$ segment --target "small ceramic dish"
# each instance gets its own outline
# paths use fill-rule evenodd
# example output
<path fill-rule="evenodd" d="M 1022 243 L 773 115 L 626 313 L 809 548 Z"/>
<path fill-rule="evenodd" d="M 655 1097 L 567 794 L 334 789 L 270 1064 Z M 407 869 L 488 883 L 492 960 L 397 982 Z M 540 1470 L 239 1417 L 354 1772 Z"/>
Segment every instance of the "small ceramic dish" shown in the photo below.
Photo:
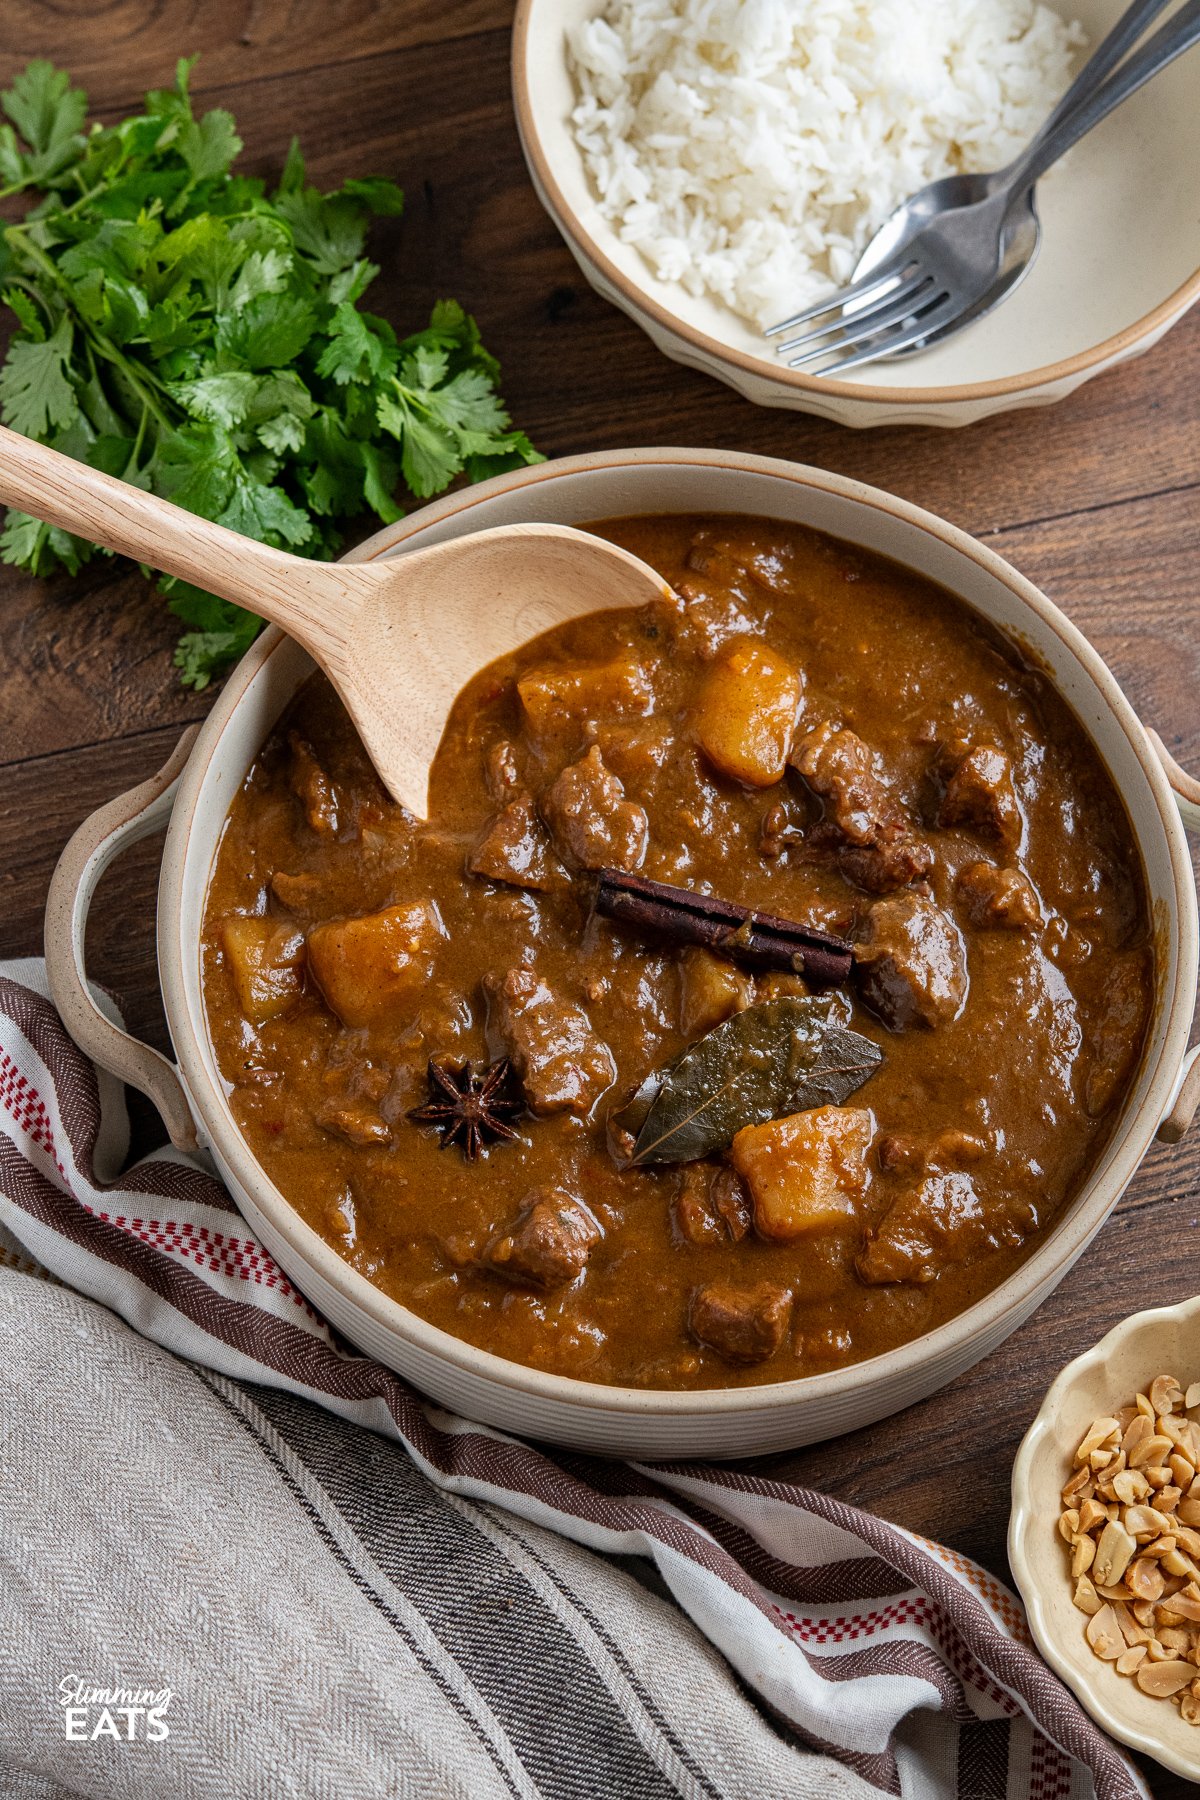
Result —
<path fill-rule="evenodd" d="M 1150 348 L 1200 296 L 1200 211 L 1195 204 L 1194 170 L 1200 163 L 1200 127 L 1195 56 L 1184 56 L 1106 120 L 1043 183 L 1037 196 L 1043 228 L 1040 255 L 1025 281 L 993 314 L 920 357 L 867 366 L 837 381 L 787 369 L 753 327 L 715 300 L 691 297 L 678 284 L 659 281 L 638 251 L 602 216 L 569 123 L 575 95 L 566 57 L 566 31 L 601 8 L 604 0 L 519 0 L 514 23 L 512 73 L 517 124 L 533 184 L 591 286 L 635 320 L 667 356 L 722 380 L 756 403 L 802 410 L 855 426 L 909 423 L 962 425 L 998 412 L 1056 401 L 1104 370 Z M 1125 0 L 1051 0 L 1059 11 L 1082 22 L 1090 45 L 1100 42 Z"/>
<path fill-rule="evenodd" d="M 1020 1446 L 1013 1470 L 1008 1550 L 1010 1563 L 1039 1651 L 1098 1723 L 1113 1736 L 1195 1783 L 1200 1781 L 1200 1727 L 1186 1724 L 1173 1701 L 1148 1695 L 1093 1653 L 1084 1635 L 1086 1616 L 1073 1605 L 1068 1561 L 1058 1529 L 1062 1488 L 1071 1473 L 1074 1450 L 1092 1421 L 1127 1403 L 1160 1373 L 1175 1374 L 1184 1386 L 1200 1377 L 1200 1296 L 1175 1306 L 1136 1313 L 1114 1328 L 1090 1351 L 1068 1364 L 1050 1387 L 1041 1408 Z"/>

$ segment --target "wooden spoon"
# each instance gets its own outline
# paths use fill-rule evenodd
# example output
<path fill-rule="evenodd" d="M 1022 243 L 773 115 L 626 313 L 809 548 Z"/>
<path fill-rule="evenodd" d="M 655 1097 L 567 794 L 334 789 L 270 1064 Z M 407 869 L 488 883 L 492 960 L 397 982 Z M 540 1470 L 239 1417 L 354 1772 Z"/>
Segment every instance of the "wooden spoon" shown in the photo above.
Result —
<path fill-rule="evenodd" d="M 379 776 L 394 798 L 420 819 L 427 813 L 429 769 L 454 698 L 471 676 L 498 657 L 568 617 L 670 597 L 671 590 L 654 570 L 624 549 L 571 527 L 532 523 L 494 528 L 387 559 L 354 563 L 309 561 L 260 544 L 0 426 L 0 502 L 225 598 L 280 626 L 304 647 L 328 676 L 351 716 Z"/>

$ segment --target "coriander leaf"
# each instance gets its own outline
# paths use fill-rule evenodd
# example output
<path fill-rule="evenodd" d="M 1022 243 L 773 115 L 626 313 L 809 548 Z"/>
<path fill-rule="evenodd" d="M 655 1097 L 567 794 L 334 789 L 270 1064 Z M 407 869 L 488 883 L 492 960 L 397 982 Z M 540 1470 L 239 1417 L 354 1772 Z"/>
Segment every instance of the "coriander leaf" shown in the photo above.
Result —
<path fill-rule="evenodd" d="M 71 87 L 69 76 L 44 60 L 34 60 L 14 79 L 12 88 L 0 95 L 0 104 L 31 151 L 22 171 L 25 180 L 36 183 L 52 178 L 81 153 L 85 143 L 80 133 L 87 111 L 87 92 Z"/>
<path fill-rule="evenodd" d="M 464 471 L 471 482 L 478 482 L 508 471 L 544 461 L 543 455 L 537 451 L 525 433 L 513 430 L 494 440 L 487 453 L 468 453 L 465 458 Z"/>
<path fill-rule="evenodd" d="M 181 128 L 178 140 L 179 151 L 195 184 L 226 172 L 243 147 L 232 114 L 222 109 L 214 109 L 205 114 L 200 121 L 191 120 Z"/>
<path fill-rule="evenodd" d="M 196 118 L 189 93 L 192 59 L 180 60 L 173 85 L 148 94 L 143 112 L 86 133 L 84 96 L 46 62 L 29 66 L 0 103 L 0 185 L 15 193 L 34 187 L 21 223 L 0 231 L 0 284 L 18 323 L 0 377 L 0 417 L 82 461 L 257 538 L 324 558 L 337 553 L 343 524 L 367 509 L 388 522 L 403 514 L 402 483 L 424 498 L 465 470 L 472 478 L 536 457 L 524 434 L 511 429 L 498 389 L 498 371 L 472 319 L 454 302 L 439 302 L 425 328 L 399 342 L 391 324 L 360 307 L 378 268 L 364 253 L 368 219 L 401 212 L 404 195 L 389 179 L 366 176 L 324 195 L 308 183 L 302 154 L 294 144 L 276 192 L 231 167 L 240 146 L 231 114 L 218 109 Z M 166 577 L 158 589 L 188 628 L 177 657 L 183 680 L 199 687 L 250 643 L 260 624 L 254 615 Z M 94 551 L 82 541 L 14 512 L 0 538 L 0 554 L 40 574 L 75 568 Z"/>
<path fill-rule="evenodd" d="M 306 466 L 301 471 L 300 477 L 309 505 L 316 513 L 327 516 L 351 516 L 362 508 L 364 493 L 364 470 L 360 445 L 349 437 L 339 417 L 328 408 L 323 408 L 310 420 L 305 443 Z"/>
<path fill-rule="evenodd" d="M 353 381 L 367 382 L 379 374 L 389 361 L 389 350 L 373 332 L 351 302 L 345 300 L 336 308 L 330 330 L 330 339 L 318 360 L 317 369 L 319 374 L 329 376 L 341 386 Z"/>
<path fill-rule="evenodd" d="M 431 388 L 444 379 L 449 367 L 449 358 L 445 351 L 422 344 L 413 355 L 405 358 L 401 373 L 401 380 L 417 388 Z"/>
<path fill-rule="evenodd" d="M 285 371 L 258 378 L 257 392 L 246 417 L 246 424 L 256 431 L 261 443 L 278 454 L 301 451 L 305 442 L 307 421 L 312 417 L 315 404 L 307 388 L 294 371 Z"/>
<path fill-rule="evenodd" d="M 228 285 L 247 254 L 244 246 L 233 239 L 225 221 L 210 214 L 200 214 L 187 221 L 163 239 L 157 248 L 156 259 L 162 269 L 172 271 L 178 279 L 199 281 L 208 302 L 215 307 L 221 304 Z"/>
<path fill-rule="evenodd" d="M 425 498 L 445 487 L 461 469 L 462 463 L 450 432 L 431 418 L 416 409 L 412 399 L 397 387 L 396 392 L 381 394 L 378 404 L 379 425 L 400 443 L 402 474 L 415 495 Z"/>
<path fill-rule="evenodd" d="M 0 180 L 5 186 L 16 189 L 26 184 L 28 176 L 28 164 L 18 145 L 16 135 L 11 125 L 4 124 L 0 126 Z"/>
<path fill-rule="evenodd" d="M 354 302 L 358 300 L 380 271 L 378 265 L 361 257 L 347 268 L 331 276 L 328 288 L 328 299 L 335 307 L 344 301 Z"/>
<path fill-rule="evenodd" d="M 192 417 L 214 423 L 231 429 L 244 420 L 259 387 L 259 377 L 246 372 L 231 371 L 170 384 L 168 390 Z"/>
<path fill-rule="evenodd" d="M 245 652 L 258 634 L 262 622 L 256 616 L 216 597 L 206 595 L 202 598 L 211 602 L 215 622 L 207 628 L 183 634 L 177 646 L 174 659 L 182 684 L 200 690 L 206 688 L 214 675 Z M 182 609 L 169 599 L 170 610 L 182 613 Z"/>
<path fill-rule="evenodd" d="M 38 566 L 38 552 L 47 528 L 42 522 L 16 509 L 8 509 L 5 515 L 5 527 L 0 539 L 0 557 L 7 564 L 26 567 L 36 573 L 42 572 Z"/>
<path fill-rule="evenodd" d="M 377 216 L 400 216 L 405 206 L 403 190 L 389 180 L 378 176 L 364 179 L 349 179 L 343 185 L 342 192 L 363 201 L 371 213 Z"/>
<path fill-rule="evenodd" d="M 259 295 L 280 293 L 285 289 L 292 266 L 292 258 L 286 251 L 274 248 L 254 250 L 245 259 L 230 290 L 229 305 L 232 310 L 237 311 Z"/>
<path fill-rule="evenodd" d="M 277 192 L 279 194 L 301 193 L 305 185 L 306 166 L 297 137 L 292 136 Z"/>
<path fill-rule="evenodd" d="M 265 293 L 248 300 L 237 312 L 223 314 L 218 318 L 216 340 L 218 352 L 253 369 L 279 368 L 295 360 L 312 336 L 316 317 L 306 300 L 297 295 Z"/>
<path fill-rule="evenodd" d="M 359 446 L 364 470 L 364 498 L 384 524 L 392 523 L 404 516 L 404 511 L 393 499 L 399 471 L 393 458 L 380 448 L 365 442 Z"/>
<path fill-rule="evenodd" d="M 160 437 L 151 469 L 154 492 L 201 516 L 216 518 L 229 503 L 239 465 L 236 447 L 226 431 L 214 425 L 190 424 Z"/>
<path fill-rule="evenodd" d="M 19 288 L 10 288 L 5 290 L 2 297 L 3 301 L 16 314 L 22 332 L 35 341 L 44 341 L 46 333 L 41 314 L 33 300 Z"/>
<path fill-rule="evenodd" d="M 250 537 L 264 541 L 279 538 L 292 547 L 304 544 L 312 534 L 311 523 L 306 513 L 294 505 L 280 489 L 264 485 L 240 475 L 236 478 L 232 498 L 228 506 L 219 516 L 217 522 Z"/>
<path fill-rule="evenodd" d="M 509 424 L 509 416 L 485 373 L 477 369 L 466 369 L 437 389 L 438 416 L 454 430 L 490 433 L 503 429 Z"/>
<path fill-rule="evenodd" d="M 277 210 L 290 226 L 296 249 L 311 260 L 318 273 L 334 274 L 360 258 L 365 241 L 367 210 L 364 204 L 350 195 L 321 196 L 313 187 L 281 192 L 276 199 Z"/>
<path fill-rule="evenodd" d="M 25 567 L 38 576 L 49 574 L 57 568 L 63 568 L 73 574 L 97 552 L 94 546 L 60 529 L 50 526 L 14 509 L 7 512 L 5 528 L 0 537 L 0 559 L 9 564 Z"/>
<path fill-rule="evenodd" d="M 50 339 L 39 342 L 19 337 L 10 344 L 7 361 L 0 373 L 0 417 L 13 429 L 29 437 L 42 438 L 51 426 L 64 426 L 70 424 L 78 409 L 78 400 L 68 375 L 74 332 L 70 319 L 64 316 Z"/>

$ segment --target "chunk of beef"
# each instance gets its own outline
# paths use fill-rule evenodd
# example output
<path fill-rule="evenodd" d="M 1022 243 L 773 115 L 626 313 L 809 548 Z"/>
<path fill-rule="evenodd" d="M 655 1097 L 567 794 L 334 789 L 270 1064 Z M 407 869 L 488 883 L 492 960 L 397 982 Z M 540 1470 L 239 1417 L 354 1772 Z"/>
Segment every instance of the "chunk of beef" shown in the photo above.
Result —
<path fill-rule="evenodd" d="M 879 895 L 888 894 L 909 886 L 925 877 L 934 865 L 930 846 L 901 830 L 895 835 L 885 835 L 877 844 L 869 846 L 840 846 L 837 853 L 837 867 L 846 878 L 869 893 Z"/>
<path fill-rule="evenodd" d="M 290 911 L 298 914 L 307 915 L 319 910 L 327 885 L 321 877 L 310 873 L 291 873 L 277 869 L 271 876 L 269 885 L 275 898 Z"/>
<path fill-rule="evenodd" d="M 424 900 L 389 907 L 366 916 L 328 921 L 311 929 L 307 939 L 309 966 L 328 1007 L 350 1028 L 367 1026 L 417 1000 L 431 977 L 437 944 L 446 935 L 435 904 Z"/>
<path fill-rule="evenodd" d="M 690 1331 L 699 1343 L 713 1349 L 729 1361 L 745 1364 L 764 1362 L 778 1351 L 787 1332 L 791 1303 L 790 1291 L 769 1281 L 747 1286 L 726 1282 L 713 1282 L 694 1289 L 690 1300 L 688 1320 Z"/>
<path fill-rule="evenodd" d="M 724 1230 L 709 1202 L 709 1171 L 702 1163 L 684 1166 L 679 1187 L 671 1203 L 671 1220 L 673 1236 L 677 1242 L 695 1245 L 714 1245 L 724 1241 Z"/>
<path fill-rule="evenodd" d="M 863 1000 L 891 1030 L 903 1030 L 918 1026 L 929 1028 L 958 1015 L 965 1001 L 968 985 L 965 947 L 958 926 L 931 901 L 915 894 L 904 894 L 879 901 L 871 908 L 863 941 L 856 948 L 857 978 Z"/>
<path fill-rule="evenodd" d="M 622 781 L 606 767 L 598 745 L 593 745 L 582 759 L 564 769 L 543 799 L 542 810 L 556 841 L 569 857 L 585 869 L 615 868 L 637 870 L 645 858 L 649 835 L 647 814 L 641 806 L 626 799 Z"/>
<path fill-rule="evenodd" d="M 971 746 L 962 740 L 953 740 L 943 745 L 936 764 L 946 783 L 936 822 L 943 827 L 960 826 L 995 841 L 1003 850 L 1010 851 L 1019 844 L 1024 826 L 1009 757 L 994 745 Z"/>
<path fill-rule="evenodd" d="M 755 996 L 755 985 L 752 977 L 701 947 L 693 946 L 683 950 L 680 955 L 680 1028 L 688 1039 L 702 1035 L 751 1003 Z"/>
<path fill-rule="evenodd" d="M 325 1103 L 316 1114 L 316 1122 L 326 1131 L 357 1147 L 388 1144 L 391 1140 L 391 1132 L 384 1120 L 371 1108 L 351 1100 L 337 1099 Z"/>
<path fill-rule="evenodd" d="M 867 1158 L 875 1128 L 873 1115 L 866 1109 L 824 1106 L 741 1129 L 735 1136 L 729 1153 L 731 1164 L 749 1189 L 756 1231 L 765 1238 L 783 1241 L 846 1224 L 869 1180 Z"/>
<path fill-rule="evenodd" d="M 915 1137 L 902 1134 L 890 1134 L 880 1139 L 877 1150 L 880 1167 L 885 1171 L 907 1171 L 923 1174 L 931 1169 L 939 1171 L 970 1168 L 987 1156 L 991 1147 L 986 1138 L 955 1128 L 948 1128 L 929 1137 Z"/>
<path fill-rule="evenodd" d="M 518 680 L 517 691 L 529 729 L 537 739 L 551 742 L 566 736 L 578 736 L 589 721 L 643 717 L 653 709 L 653 688 L 644 668 L 626 656 L 601 665 L 577 665 L 531 670 Z"/>
<path fill-rule="evenodd" d="M 709 1187 L 711 1204 L 723 1222 L 732 1242 L 740 1242 L 746 1235 L 752 1222 L 752 1209 L 748 1192 L 743 1181 L 733 1168 L 723 1167 L 716 1172 Z"/>
<path fill-rule="evenodd" d="M 592 1249 L 602 1235 L 601 1227 L 582 1201 L 562 1188 L 552 1187 L 536 1191 L 527 1197 L 523 1211 L 515 1223 L 489 1243 L 482 1258 L 486 1266 L 509 1281 L 547 1291 L 567 1286 L 583 1273 Z"/>
<path fill-rule="evenodd" d="M 337 795 L 333 783 L 320 764 L 310 744 L 296 731 L 289 733 L 291 755 L 289 785 L 302 806 L 308 823 L 313 831 L 327 836 L 335 835 L 339 824 Z"/>
<path fill-rule="evenodd" d="M 970 923 L 980 930 L 998 929 L 1021 930 L 1033 928 L 1041 922 L 1041 910 L 1036 892 L 1027 877 L 1018 870 L 980 861 L 968 865 L 959 872 L 955 884 L 956 895 Z"/>
<path fill-rule="evenodd" d="M 788 759 L 826 806 L 826 819 L 811 836 L 813 842 L 834 841 L 839 869 L 851 881 L 871 893 L 888 893 L 909 885 L 927 874 L 932 864 L 931 850 L 914 835 L 909 818 L 878 777 L 869 748 L 854 732 L 824 723 L 799 738 Z"/>
<path fill-rule="evenodd" d="M 971 1176 L 963 1172 L 934 1173 L 896 1197 L 876 1229 L 868 1234 L 856 1265 L 862 1279 L 869 1284 L 902 1283 L 922 1284 L 935 1280 L 943 1268 L 965 1261 L 987 1246 L 996 1247 Z"/>
<path fill-rule="evenodd" d="M 545 892 L 563 875 L 531 798 L 527 793 L 519 793 L 489 823 L 466 859 L 468 872 L 481 878 L 525 889 Z"/>
<path fill-rule="evenodd" d="M 801 696 L 801 679 L 798 670 L 760 640 L 745 636 L 729 640 L 711 662 L 701 689 L 695 721 L 697 742 L 718 772 L 751 786 L 770 786 L 783 778 Z"/>
<path fill-rule="evenodd" d="M 302 993 L 305 952 L 304 936 L 291 924 L 255 915 L 230 915 L 221 924 L 222 947 L 243 1014 L 253 1024 L 260 1025 L 286 1011 Z"/>
<path fill-rule="evenodd" d="M 671 1209 L 672 1229 L 677 1241 L 700 1245 L 711 1245 L 727 1241 L 740 1242 L 748 1230 L 751 1217 L 748 1196 L 740 1179 L 732 1169 L 723 1168 L 713 1171 L 702 1163 L 685 1165 Z"/>
<path fill-rule="evenodd" d="M 848 844 L 874 847 L 888 830 L 907 828 L 907 818 L 876 774 L 870 749 L 854 732 L 824 722 L 797 739 L 788 760 L 826 805 L 828 817 Z"/>
<path fill-rule="evenodd" d="M 520 966 L 502 977 L 488 976 L 484 983 L 489 1009 L 489 1031 L 510 1058 L 522 1083 L 530 1109 L 541 1116 L 565 1109 L 585 1116 L 597 1098 L 615 1081 L 616 1067 L 611 1050 L 593 1031 L 586 1013 L 579 1007 L 558 998 L 532 970 Z"/>

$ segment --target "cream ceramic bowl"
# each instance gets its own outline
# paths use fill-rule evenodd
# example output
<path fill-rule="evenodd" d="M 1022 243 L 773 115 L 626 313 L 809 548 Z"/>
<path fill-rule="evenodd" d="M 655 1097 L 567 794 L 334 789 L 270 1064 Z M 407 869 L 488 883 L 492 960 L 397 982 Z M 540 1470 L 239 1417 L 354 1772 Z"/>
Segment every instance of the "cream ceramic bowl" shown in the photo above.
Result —
<path fill-rule="evenodd" d="M 786 368 L 755 330 L 718 302 L 689 296 L 678 284 L 658 280 L 640 254 L 602 217 L 568 122 L 575 98 L 565 56 L 565 30 L 600 11 L 604 0 L 519 0 L 513 32 L 512 75 L 517 122 L 533 184 L 591 286 L 635 320 L 667 356 L 722 380 L 756 403 L 810 412 L 852 426 L 910 423 L 959 426 L 999 412 L 1058 400 L 1092 377 L 1153 345 L 1200 295 L 1200 211 L 1195 202 L 1195 172 L 1200 163 L 1197 55 L 1186 55 L 1103 122 L 1039 187 L 1038 201 L 1043 228 L 1040 255 L 1027 278 L 996 312 L 920 357 L 867 366 L 836 382 Z M 1050 0 L 1067 17 L 1080 19 L 1095 46 L 1127 0 Z"/>
<path fill-rule="evenodd" d="M 1161 1125 L 1178 1133 L 1199 1096 L 1200 1067 L 1185 1079 L 1187 1042 L 1197 979 L 1197 903 L 1179 808 L 1160 759 L 1101 659 L 1055 607 L 992 552 L 929 514 L 869 487 L 784 462 L 720 452 L 669 449 L 613 452 L 540 465 L 455 494 L 374 537 L 359 555 L 393 554 L 489 526 L 534 520 L 575 524 L 604 516 L 668 512 L 745 512 L 802 523 L 898 560 L 947 587 L 1025 646 L 1049 671 L 1096 743 L 1126 801 L 1143 858 L 1158 934 L 1157 1001 L 1145 1053 L 1121 1120 L 1092 1175 L 1047 1240 L 1001 1287 L 959 1317 L 892 1353 L 839 1371 L 778 1384 L 689 1393 L 620 1389 L 545 1374 L 499 1359 L 438 1330 L 389 1299 L 353 1270 L 304 1223 L 258 1165 L 237 1128 L 210 1043 L 202 1000 L 199 944 L 206 889 L 228 807 L 278 715 L 312 668 L 304 653 L 274 630 L 266 632 L 229 677 L 174 786 L 175 769 L 106 809 L 77 834 L 57 873 L 47 913 L 47 956 L 55 997 L 73 1034 L 99 1061 L 152 1094 L 180 1145 L 196 1138 L 209 1149 L 251 1226 L 309 1299 L 349 1338 L 443 1404 L 496 1426 L 591 1450 L 649 1456 L 736 1456 L 779 1449 L 842 1433 L 926 1396 L 991 1350 L 1047 1296 L 1107 1217 Z M 158 905 L 158 967 L 178 1068 L 121 1035 L 98 1014 L 83 982 L 82 945 L 88 902 L 100 872 L 124 842 L 161 824 L 170 811 Z"/>
<path fill-rule="evenodd" d="M 1039 1413 L 1021 1445 L 1013 1468 L 1009 1561 L 1025 1603 L 1033 1635 L 1041 1653 L 1108 1733 L 1194 1782 L 1200 1783 L 1200 1728 L 1186 1724 L 1174 1702 L 1142 1694 L 1135 1682 L 1095 1656 L 1084 1637 L 1085 1615 L 1073 1606 L 1067 1554 L 1057 1528 L 1063 1487 L 1072 1469 L 1073 1451 L 1092 1421 L 1129 1402 L 1160 1373 L 1175 1374 L 1185 1387 L 1200 1376 L 1200 1297 L 1176 1306 L 1137 1313 L 1118 1325 L 1090 1351 L 1068 1364 L 1049 1389 Z"/>

